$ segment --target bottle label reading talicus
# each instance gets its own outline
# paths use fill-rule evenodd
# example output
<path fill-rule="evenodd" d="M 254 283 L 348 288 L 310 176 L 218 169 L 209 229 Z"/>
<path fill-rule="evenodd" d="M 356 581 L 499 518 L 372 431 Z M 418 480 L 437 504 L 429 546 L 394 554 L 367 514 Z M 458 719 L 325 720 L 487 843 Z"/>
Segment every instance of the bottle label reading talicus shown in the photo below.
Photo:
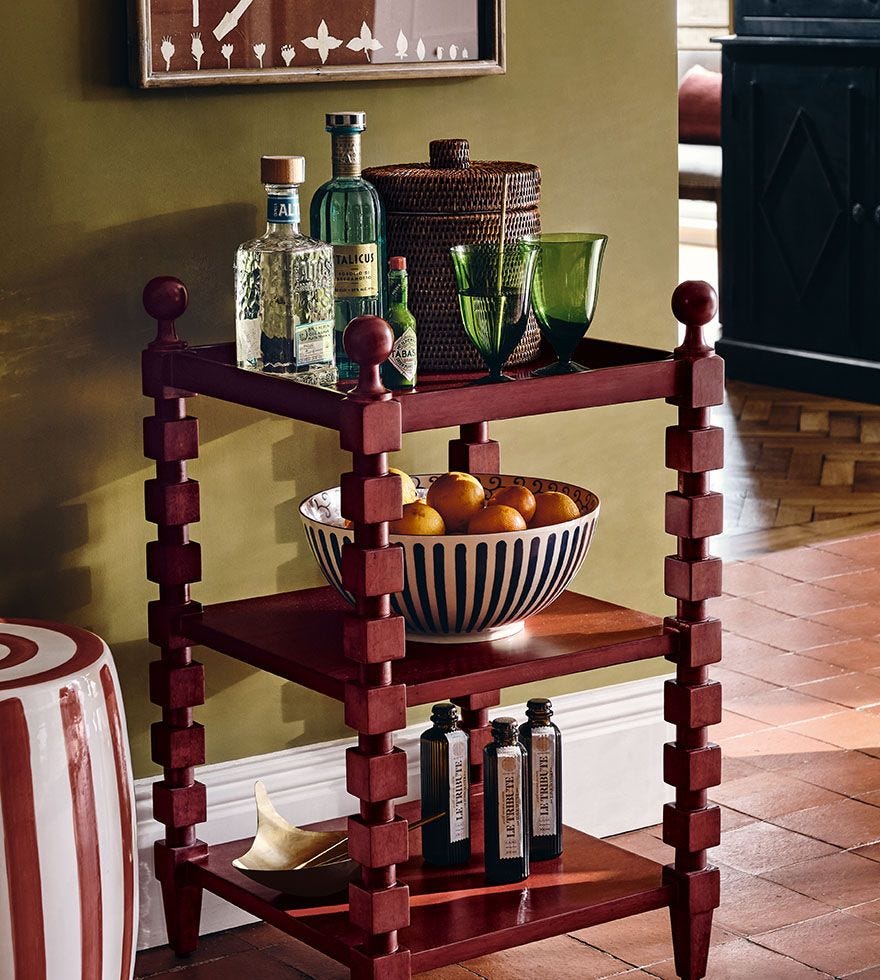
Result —
<path fill-rule="evenodd" d="M 557 810 L 556 731 L 551 726 L 531 728 L 531 770 L 532 834 L 536 837 L 556 835 L 557 830 Z"/>
<path fill-rule="evenodd" d="M 523 830 L 522 793 L 522 761 L 519 749 L 514 746 L 499 746 L 497 751 L 498 819 L 499 859 L 523 858 Z"/>
<path fill-rule="evenodd" d="M 417 340 L 415 330 L 407 329 L 396 339 L 388 359 L 389 363 L 408 381 L 414 381 L 417 371 Z"/>
<path fill-rule="evenodd" d="M 378 261 L 378 249 L 375 242 L 349 245 L 334 245 L 335 281 L 336 299 L 372 297 L 379 295 Z"/>
<path fill-rule="evenodd" d="M 446 733 L 448 746 L 449 794 L 449 808 L 450 844 L 469 838 L 468 775 L 468 736 L 464 731 L 455 730 Z"/>

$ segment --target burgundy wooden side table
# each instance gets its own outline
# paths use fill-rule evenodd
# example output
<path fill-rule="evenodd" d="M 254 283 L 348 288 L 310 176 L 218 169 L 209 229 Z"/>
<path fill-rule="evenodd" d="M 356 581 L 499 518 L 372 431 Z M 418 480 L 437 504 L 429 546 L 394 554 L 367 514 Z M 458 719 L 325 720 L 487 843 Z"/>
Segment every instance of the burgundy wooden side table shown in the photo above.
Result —
<path fill-rule="evenodd" d="M 390 348 L 381 323 L 367 321 L 346 338 L 361 379 L 348 394 L 236 368 L 234 343 L 191 348 L 178 338 L 174 322 L 187 309 L 186 289 L 176 278 L 160 278 L 145 287 L 144 306 L 158 324 L 158 335 L 143 355 L 144 393 L 155 400 L 155 412 L 144 424 L 145 454 L 156 462 L 156 477 L 146 483 L 146 515 L 159 529 L 147 552 L 148 578 L 159 585 L 159 598 L 149 605 L 149 637 L 162 651 L 151 670 L 151 698 L 163 711 L 152 733 L 153 757 L 165 772 L 154 788 L 154 812 L 167 834 L 156 846 L 156 873 L 162 885 L 171 945 L 183 956 L 197 947 L 201 894 L 206 889 L 345 964 L 355 980 L 407 980 L 414 973 L 653 909 L 670 908 L 677 973 L 686 980 L 705 977 L 712 914 L 719 902 L 719 871 L 707 863 L 707 850 L 720 841 L 720 810 L 707 801 L 707 789 L 720 781 L 720 748 L 708 741 L 707 727 L 721 721 L 721 691 L 706 669 L 721 658 L 721 623 L 708 615 L 707 600 L 720 594 L 721 563 L 708 552 L 708 539 L 722 530 L 722 496 L 709 490 L 709 472 L 723 466 L 722 430 L 710 424 L 710 407 L 723 401 L 723 363 L 704 341 L 702 327 L 715 315 L 715 293 L 706 283 L 684 283 L 673 295 L 673 312 L 686 327 L 685 341 L 673 353 L 598 340 L 585 340 L 575 356 L 595 369 L 587 373 L 534 379 L 523 370 L 516 385 L 468 387 L 469 376 L 421 377 L 418 392 L 394 398 L 380 384 L 378 367 Z M 676 552 L 665 560 L 665 592 L 677 600 L 676 614 L 663 620 L 571 592 L 528 622 L 523 643 L 487 642 L 460 648 L 453 665 L 448 648 L 405 640 L 402 618 L 391 614 L 390 595 L 403 587 L 401 551 L 389 545 L 387 522 L 401 516 L 401 483 L 386 464 L 406 433 L 458 424 L 461 433 L 449 446 L 449 468 L 473 472 L 500 472 L 500 448 L 487 431 L 489 421 L 663 398 L 678 407 L 678 422 L 666 432 L 666 466 L 678 472 L 678 488 L 666 496 L 666 531 L 677 539 Z M 406 726 L 406 707 L 451 697 L 460 705 L 471 746 L 473 840 L 481 842 L 482 749 L 488 738 L 488 709 L 499 703 L 501 687 L 660 656 L 676 664 L 676 678 L 665 685 L 665 719 L 676 726 L 675 740 L 664 747 L 664 779 L 675 788 L 675 801 L 663 809 L 664 840 L 675 848 L 675 863 L 665 867 L 567 827 L 564 854 L 545 864 L 523 885 L 486 885 L 478 846 L 467 868 L 424 868 L 406 827 L 418 804 L 394 805 L 407 791 L 407 757 L 393 745 L 393 732 Z M 204 761 L 204 731 L 192 718 L 204 695 L 203 671 L 190 652 L 198 643 L 344 702 L 346 724 L 357 732 L 357 744 L 346 752 L 348 790 L 361 801 L 358 813 L 348 818 L 351 854 L 362 866 L 361 880 L 351 885 L 347 901 L 298 902 L 255 884 L 231 866 L 250 840 L 209 846 L 197 839 L 195 826 L 206 819 L 205 789 L 195 778 L 195 767 Z M 198 422 L 186 412 L 186 400 L 199 393 L 335 430 L 352 458 L 352 471 L 342 475 L 343 514 L 354 523 L 354 541 L 343 556 L 343 582 L 358 597 L 353 610 L 326 587 L 202 607 L 189 594 L 201 575 L 200 546 L 189 538 L 188 526 L 199 519 L 199 486 L 187 476 L 186 461 L 198 456 Z"/>

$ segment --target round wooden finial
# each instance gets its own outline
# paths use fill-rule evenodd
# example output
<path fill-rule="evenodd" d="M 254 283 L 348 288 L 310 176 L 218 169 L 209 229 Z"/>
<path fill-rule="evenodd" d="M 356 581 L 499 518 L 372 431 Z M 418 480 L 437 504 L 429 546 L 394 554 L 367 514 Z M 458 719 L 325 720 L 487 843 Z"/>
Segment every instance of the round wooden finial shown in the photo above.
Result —
<path fill-rule="evenodd" d="M 143 305 L 149 315 L 156 320 L 173 320 L 183 315 L 187 307 L 188 301 L 188 294 L 184 283 L 175 277 L 161 276 L 152 279 L 145 287 L 143 293 Z"/>
<path fill-rule="evenodd" d="M 345 329 L 343 336 L 343 345 L 348 356 L 359 365 L 359 379 L 353 394 L 356 398 L 369 399 L 389 397 L 381 381 L 380 366 L 391 354 L 394 340 L 392 329 L 384 319 L 374 316 L 365 315 L 353 318 Z"/>
<path fill-rule="evenodd" d="M 343 342 L 347 354 L 360 366 L 379 365 L 385 361 L 392 351 L 394 337 L 391 327 L 383 318 L 369 315 L 363 315 L 352 319 L 344 331 Z"/>
<path fill-rule="evenodd" d="M 186 311 L 188 300 L 188 294 L 184 283 L 175 277 L 159 276 L 148 282 L 143 291 L 143 305 L 148 314 L 158 322 L 157 338 L 148 346 L 152 347 L 180 347 L 185 345 L 177 335 L 174 321 Z"/>
<path fill-rule="evenodd" d="M 708 282 L 696 280 L 689 280 L 681 283 L 673 293 L 671 305 L 674 315 L 678 321 L 686 325 L 702 327 L 713 319 L 717 310 L 717 294 L 714 288 Z"/>

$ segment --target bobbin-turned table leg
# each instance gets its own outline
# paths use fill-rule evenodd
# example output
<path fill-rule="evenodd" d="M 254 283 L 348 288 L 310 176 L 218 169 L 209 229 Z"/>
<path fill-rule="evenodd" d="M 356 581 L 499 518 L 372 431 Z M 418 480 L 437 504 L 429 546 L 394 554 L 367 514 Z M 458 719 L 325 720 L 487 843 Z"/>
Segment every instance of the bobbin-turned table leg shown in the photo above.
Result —
<path fill-rule="evenodd" d="M 678 489 L 666 496 L 666 531 L 679 539 L 676 554 L 665 559 L 665 592 L 677 600 L 676 615 L 665 621 L 678 635 L 675 678 L 665 685 L 665 719 L 676 726 L 675 741 L 664 746 L 664 780 L 675 788 L 675 802 L 664 807 L 663 840 L 675 848 L 675 863 L 664 869 L 664 880 L 675 888 L 670 911 L 676 970 L 681 980 L 699 980 L 707 975 L 707 962 L 713 913 L 720 900 L 719 870 L 708 864 L 707 849 L 720 844 L 720 809 L 708 801 L 707 790 L 721 781 L 721 749 L 708 741 L 708 726 L 721 722 L 721 685 L 708 679 L 708 665 L 721 659 L 721 621 L 708 615 L 707 600 L 721 594 L 721 560 L 709 555 L 708 538 L 722 531 L 722 496 L 710 491 L 709 473 L 723 466 L 723 430 L 710 425 L 710 406 L 724 402 L 723 363 L 704 342 L 701 328 L 713 317 L 717 298 L 708 283 L 683 283 L 673 295 L 673 312 L 686 327 L 685 341 L 675 352 L 679 372 L 678 397 L 670 400 L 678 406 L 678 424 L 667 429 L 666 466 L 678 471 Z"/>
<path fill-rule="evenodd" d="M 449 442 L 448 458 L 450 471 L 473 473 L 498 473 L 500 469 L 500 447 L 497 441 L 489 439 L 489 428 L 486 422 L 461 425 L 459 438 Z"/>
<path fill-rule="evenodd" d="M 472 796 L 475 791 L 482 794 L 483 774 L 483 748 L 492 740 L 489 717 L 489 708 L 500 704 L 500 690 L 453 698 L 453 702 L 461 708 L 461 727 L 468 733 L 469 747 L 469 779 Z"/>
<path fill-rule="evenodd" d="M 179 957 L 193 952 L 198 944 L 202 890 L 182 881 L 180 871 L 184 863 L 207 855 L 207 846 L 196 838 L 196 825 L 206 819 L 205 786 L 194 779 L 194 767 L 205 761 L 204 729 L 193 721 L 192 707 L 204 703 L 204 675 L 202 666 L 193 661 L 191 648 L 179 629 L 180 616 L 200 610 L 190 596 L 190 583 L 201 580 L 200 545 L 189 540 L 188 525 L 199 520 L 199 485 L 187 476 L 186 461 L 198 457 L 198 421 L 185 413 L 187 392 L 164 385 L 165 354 L 184 345 L 176 337 L 173 321 L 186 309 L 186 290 L 178 280 L 163 277 L 152 281 L 144 291 L 144 308 L 158 323 L 158 336 L 143 354 L 143 392 L 154 399 L 154 415 L 144 420 L 144 455 L 156 461 L 156 478 L 145 482 L 145 511 L 147 520 L 157 525 L 157 540 L 147 544 L 147 578 L 159 586 L 159 598 L 148 605 L 149 640 L 161 649 L 161 659 L 150 664 L 150 699 L 162 708 L 162 720 L 151 727 L 152 759 L 163 767 L 163 779 L 153 784 L 153 810 L 156 820 L 165 826 L 165 838 L 154 845 L 155 872 L 161 884 L 169 942 Z"/>
<path fill-rule="evenodd" d="M 393 338 L 389 326 L 376 317 L 355 318 L 344 334 L 345 349 L 359 366 L 359 382 L 345 404 L 340 446 L 352 454 L 353 471 L 342 476 L 342 514 L 354 523 L 354 541 L 343 548 L 342 565 L 343 584 L 355 595 L 356 609 L 345 618 L 344 653 L 359 666 L 357 681 L 345 686 L 345 722 L 358 732 L 358 747 L 347 750 L 347 789 L 360 800 L 359 814 L 349 819 L 349 854 L 361 864 L 361 881 L 349 885 L 349 917 L 364 933 L 364 941 L 351 950 L 351 975 L 354 980 L 410 980 L 411 954 L 398 942 L 398 931 L 409 924 L 409 888 L 397 882 L 396 867 L 409 858 L 408 821 L 396 816 L 394 800 L 407 794 L 407 755 L 393 745 L 393 732 L 406 726 L 406 686 L 392 683 L 392 663 L 406 655 L 403 617 L 392 615 L 389 595 L 403 588 L 403 553 L 399 547 L 389 545 L 387 522 L 402 515 L 402 485 L 399 476 L 389 475 L 387 453 L 401 448 L 401 415 L 399 403 L 391 399 L 379 380 L 379 366 L 390 354 Z"/>

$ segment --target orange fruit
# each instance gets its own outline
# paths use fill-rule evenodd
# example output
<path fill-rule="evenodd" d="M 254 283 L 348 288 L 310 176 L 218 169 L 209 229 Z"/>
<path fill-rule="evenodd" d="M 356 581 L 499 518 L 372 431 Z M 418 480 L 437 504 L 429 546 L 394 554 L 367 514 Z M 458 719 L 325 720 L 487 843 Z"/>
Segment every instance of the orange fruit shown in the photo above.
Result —
<path fill-rule="evenodd" d="M 488 502 L 488 506 L 503 505 L 513 508 L 519 512 L 528 524 L 535 512 L 536 506 L 536 499 L 533 493 L 526 487 L 519 485 L 513 485 L 498 490 Z"/>
<path fill-rule="evenodd" d="M 407 504 L 415 502 L 419 499 L 414 482 L 410 476 L 402 470 L 392 467 L 388 467 L 388 473 L 398 475 L 402 481 L 403 504 Z"/>
<path fill-rule="evenodd" d="M 483 508 L 485 501 L 485 492 L 481 483 L 472 475 L 459 472 L 450 472 L 439 477 L 429 488 L 426 500 L 429 505 L 437 510 L 443 518 L 448 533 L 464 533 L 471 518 Z"/>
<path fill-rule="evenodd" d="M 499 504 L 494 506 L 488 506 L 473 516 L 469 522 L 467 530 L 469 534 L 494 533 L 526 530 L 527 525 L 521 513 L 513 507 Z"/>
<path fill-rule="evenodd" d="M 536 509 L 533 517 L 529 524 L 529 528 L 539 528 L 572 520 L 580 516 L 579 508 L 567 494 L 555 491 L 546 491 L 536 495 Z"/>
<path fill-rule="evenodd" d="M 442 535 L 447 531 L 442 516 L 432 507 L 421 501 L 417 501 L 403 505 L 403 516 L 399 519 L 389 523 L 389 532 L 393 534 L 436 535 Z"/>

